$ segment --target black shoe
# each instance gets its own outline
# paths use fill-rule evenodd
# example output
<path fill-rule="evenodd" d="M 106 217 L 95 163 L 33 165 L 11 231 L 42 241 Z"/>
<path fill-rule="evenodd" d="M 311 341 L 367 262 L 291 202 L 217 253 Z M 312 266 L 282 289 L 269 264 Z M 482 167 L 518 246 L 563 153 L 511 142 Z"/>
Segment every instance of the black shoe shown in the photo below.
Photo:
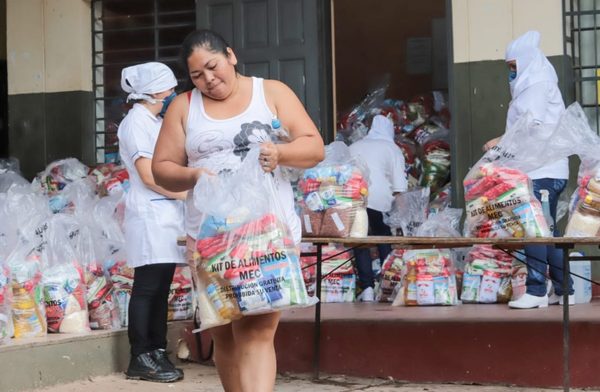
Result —
<path fill-rule="evenodd" d="M 152 352 L 141 354 L 131 360 L 128 368 L 126 374 L 127 379 L 140 380 L 144 380 L 156 382 L 167 383 L 173 382 L 179 380 L 179 373 L 162 365 L 156 361 Z"/>
<path fill-rule="evenodd" d="M 179 374 L 180 379 L 184 379 L 184 373 L 182 369 L 176 367 L 170 360 L 167 353 L 165 349 L 157 349 L 152 352 L 152 354 L 156 362 L 162 367 L 169 370 L 174 371 Z"/>

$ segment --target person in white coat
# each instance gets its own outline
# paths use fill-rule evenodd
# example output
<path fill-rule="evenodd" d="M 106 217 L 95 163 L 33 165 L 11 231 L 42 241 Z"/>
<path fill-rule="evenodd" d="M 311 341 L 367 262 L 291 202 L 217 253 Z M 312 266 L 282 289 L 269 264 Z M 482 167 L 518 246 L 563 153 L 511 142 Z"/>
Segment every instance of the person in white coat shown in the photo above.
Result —
<path fill-rule="evenodd" d="M 392 236 L 391 228 L 383 222 L 383 214 L 391 210 L 394 194 L 407 191 L 407 180 L 404 157 L 400 149 L 395 143 L 393 122 L 388 118 L 382 115 L 376 115 L 373 119 L 371 128 L 366 136 L 349 147 L 351 154 L 366 163 L 369 170 L 369 193 L 367 209 L 369 228 L 369 235 Z M 369 249 L 356 249 L 354 253 L 358 272 L 359 284 L 362 290 L 358 299 L 364 302 L 372 302 L 374 298 L 374 275 Z M 380 260 L 382 263 L 391 251 L 391 245 L 385 244 L 377 245 Z"/>
<path fill-rule="evenodd" d="M 161 63 L 149 62 L 122 69 L 121 87 L 128 94 L 127 101 L 135 101 L 134 105 L 120 124 L 118 131 L 120 157 L 130 176 L 130 189 L 126 196 L 124 225 L 128 265 L 134 268 L 135 272 L 129 308 L 128 336 L 131 348 L 131 359 L 126 374 L 127 378 L 161 382 L 172 382 L 183 378 L 183 372 L 172 364 L 165 351 L 166 347 L 168 296 L 176 265 L 185 262 L 183 250 L 177 245 L 177 238 L 184 233 L 183 223 L 184 219 L 183 200 L 187 196 L 185 192 L 176 193 L 168 191 L 155 183 L 150 166 L 154 149 L 162 123 L 162 118 L 170 101 L 175 97 L 174 88 L 178 83 L 170 68 Z"/>
<path fill-rule="evenodd" d="M 543 124 L 553 125 L 558 123 L 560 117 L 566 109 L 558 85 L 558 77 L 553 67 L 540 49 L 540 34 L 536 31 L 529 31 L 511 42 L 507 47 L 505 59 L 509 70 L 509 85 L 512 99 L 508 107 L 506 129 L 510 129 L 520 117 L 528 112 L 533 116 L 533 120 Z M 563 275 L 562 271 L 563 259 L 562 251 L 553 246 L 538 246 L 525 246 L 527 258 L 528 274 L 526 285 L 526 293 L 517 300 L 509 302 L 509 307 L 520 309 L 543 307 L 553 304 L 562 303 L 563 289 Z M 568 159 L 564 158 L 527 173 L 532 180 L 535 197 L 541 200 L 540 191 L 546 189 L 549 193 L 549 204 L 552 218 L 556 223 L 556 210 L 559 197 L 566 187 L 569 175 Z M 547 294 L 546 271 L 548 267 L 553 284 L 553 291 L 549 298 Z M 495 138 L 486 143 L 484 147 L 486 151 L 497 144 L 501 138 Z M 574 304 L 573 286 L 572 279 L 569 281 L 569 303 Z M 559 235 L 555 224 L 553 236 Z"/>

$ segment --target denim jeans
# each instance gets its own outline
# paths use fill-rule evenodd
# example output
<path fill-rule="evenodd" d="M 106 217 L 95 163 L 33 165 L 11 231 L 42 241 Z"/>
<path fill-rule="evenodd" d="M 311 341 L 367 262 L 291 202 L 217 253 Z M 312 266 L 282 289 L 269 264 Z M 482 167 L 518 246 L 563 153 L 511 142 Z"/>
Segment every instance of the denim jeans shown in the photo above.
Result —
<path fill-rule="evenodd" d="M 374 281 L 375 277 L 372 267 L 372 261 L 370 255 L 370 249 L 366 248 L 354 249 L 354 256 L 355 256 L 359 282 L 359 286 L 364 289 L 368 287 L 374 287 Z M 383 213 L 379 211 L 371 209 L 367 209 L 369 228 L 368 235 L 385 236 L 390 236 L 392 235 L 390 227 L 383 222 Z M 392 250 L 391 245 L 387 244 L 377 244 L 380 260 L 382 263 L 391 251 Z"/>
<path fill-rule="evenodd" d="M 563 251 L 557 248 L 553 245 L 530 245 L 525 247 L 526 258 L 528 265 L 528 276 L 526 282 L 526 292 L 531 295 L 543 297 L 546 293 L 546 271 L 549 266 L 549 274 L 554 286 L 554 290 L 557 295 L 563 296 Z M 551 215 L 556 223 L 556 213 L 559 196 L 564 190 L 568 181 L 563 179 L 541 178 L 532 181 L 535 195 L 537 199 L 541 201 L 540 190 L 545 189 L 549 191 L 549 202 Z M 569 294 L 573 294 L 573 281 L 569 276 Z M 555 223 L 553 236 L 558 236 L 557 226 Z M 549 264 L 533 259 L 532 257 L 542 260 L 546 260 Z"/>

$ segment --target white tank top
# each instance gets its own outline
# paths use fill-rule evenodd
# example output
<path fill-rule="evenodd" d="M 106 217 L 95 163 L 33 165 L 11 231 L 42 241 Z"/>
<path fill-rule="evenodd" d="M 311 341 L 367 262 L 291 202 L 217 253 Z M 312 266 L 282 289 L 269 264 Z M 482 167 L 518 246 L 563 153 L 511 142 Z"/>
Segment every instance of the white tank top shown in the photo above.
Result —
<path fill-rule="evenodd" d="M 238 170 L 251 145 L 273 140 L 272 135 L 271 121 L 275 117 L 266 102 L 264 94 L 263 79 L 252 77 L 252 96 L 250 104 L 243 112 L 233 117 L 225 119 L 213 119 L 205 111 L 201 92 L 196 88 L 192 90 L 186 127 L 186 138 L 185 145 L 189 167 L 201 167 L 217 174 L 227 171 L 234 171 Z M 299 243 L 301 239 L 301 231 L 300 220 L 295 211 L 293 193 L 290 183 L 282 178 L 279 168 L 274 171 L 279 197 L 295 242 Z M 186 208 L 185 227 L 187 234 L 194 238 L 197 236 L 202 215 L 195 207 L 193 201 L 193 191 L 189 191 L 186 201 Z"/>

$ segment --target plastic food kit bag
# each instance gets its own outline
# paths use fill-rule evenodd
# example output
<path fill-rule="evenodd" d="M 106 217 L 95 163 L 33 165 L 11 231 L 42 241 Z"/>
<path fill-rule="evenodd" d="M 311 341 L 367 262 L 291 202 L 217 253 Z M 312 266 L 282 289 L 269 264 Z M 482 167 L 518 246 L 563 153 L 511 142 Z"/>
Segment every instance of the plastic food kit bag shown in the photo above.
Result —
<path fill-rule="evenodd" d="M 293 240 L 283 211 L 281 207 L 273 176 L 264 172 L 258 162 L 259 148 L 251 148 L 237 172 L 214 176 L 206 175 L 201 177 L 194 189 L 194 204 L 203 215 L 196 244 L 196 253 L 192 271 L 198 298 L 201 324 L 199 330 L 226 324 L 245 315 L 266 313 L 287 308 L 313 305 L 317 300 L 307 295 L 300 268 L 299 251 Z"/>
<path fill-rule="evenodd" d="M 61 214 L 55 214 L 50 221 L 47 235 L 48 241 L 44 250 L 46 261 L 42 279 L 44 290 L 44 298 L 49 332 L 72 333 L 78 333 L 90 331 L 87 305 L 86 288 L 83 269 L 69 241 L 69 227 L 72 223 L 72 217 Z"/>
<path fill-rule="evenodd" d="M 354 302 L 356 285 L 355 275 L 353 266 L 349 259 L 352 253 L 345 252 L 346 247 L 329 245 L 322 248 L 322 270 L 321 295 L 320 300 L 323 302 Z M 316 287 L 316 256 L 301 256 L 301 263 L 304 280 L 309 295 L 314 295 Z M 316 246 L 303 243 L 303 252 L 316 252 Z"/>
<path fill-rule="evenodd" d="M 193 289 L 191 272 L 189 266 L 177 266 L 174 275 L 170 288 L 168 300 L 168 321 L 192 319 L 193 314 Z"/>
<path fill-rule="evenodd" d="M 7 266 L 10 272 L 10 284 L 12 291 L 12 316 L 14 328 L 14 334 L 15 338 L 27 338 L 45 336 L 47 332 L 46 314 L 44 304 L 40 255 L 33 247 L 31 243 L 24 240 L 20 242 L 7 259 Z"/>
<path fill-rule="evenodd" d="M 428 207 L 430 192 L 429 187 L 421 188 L 417 187 L 395 196 L 391 211 L 386 215 L 384 215 L 384 223 L 394 229 L 401 229 L 403 236 L 415 236 L 418 228 L 427 218 L 428 214 Z"/>
<path fill-rule="evenodd" d="M 392 304 L 394 306 L 404 305 L 408 306 L 421 305 L 454 305 L 458 304 L 458 300 L 455 271 L 453 265 L 451 252 L 446 249 L 427 249 L 423 250 L 410 250 L 406 251 L 403 257 L 404 261 L 401 286 Z"/>
<path fill-rule="evenodd" d="M 10 284 L 10 273 L 7 266 L 0 263 L 0 345 L 1 345 L 9 341 L 14 334 L 11 310 L 12 304 L 12 290 Z"/>
<path fill-rule="evenodd" d="M 477 245 L 471 249 L 466 258 L 466 263 L 463 276 L 463 283 L 461 295 L 461 299 L 463 303 L 506 303 L 511 300 L 512 296 L 513 260 L 512 256 L 502 251 L 487 245 Z"/>
<path fill-rule="evenodd" d="M 52 196 L 59 192 L 68 184 L 79 179 L 86 178 L 89 170 L 87 166 L 86 166 L 75 158 L 68 158 L 52 162 L 52 163 L 47 166 L 45 170 L 37 175 L 33 182 L 34 186 L 39 187 L 45 195 Z"/>
<path fill-rule="evenodd" d="M 393 249 L 382 264 L 381 273 L 381 280 L 377 289 L 376 298 L 379 302 L 393 302 L 398 290 L 396 288 L 402 280 L 402 271 L 404 264 L 403 256 L 406 250 L 402 249 Z"/>
<path fill-rule="evenodd" d="M 368 169 L 358 160 L 352 157 L 347 146 L 341 142 L 334 142 L 326 147 L 326 159 L 313 168 L 306 169 L 298 183 L 298 188 L 303 198 L 300 203 L 303 232 L 304 236 L 339 237 L 366 237 L 368 230 L 368 220 L 366 210 L 366 203 L 368 191 Z"/>

